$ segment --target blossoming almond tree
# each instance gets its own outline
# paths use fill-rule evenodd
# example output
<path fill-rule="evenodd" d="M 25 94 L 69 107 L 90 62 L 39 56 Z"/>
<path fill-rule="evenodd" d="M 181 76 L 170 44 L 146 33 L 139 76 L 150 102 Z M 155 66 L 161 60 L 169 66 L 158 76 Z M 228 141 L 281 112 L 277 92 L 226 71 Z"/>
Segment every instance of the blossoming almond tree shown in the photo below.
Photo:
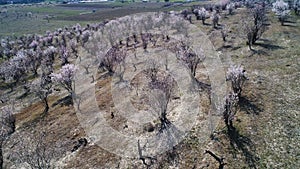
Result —
<path fill-rule="evenodd" d="M 73 83 L 76 70 L 76 69 L 75 65 L 71 64 L 67 64 L 63 66 L 62 67 L 59 73 L 51 73 L 51 80 L 66 89 L 69 93 L 71 95 L 73 94 L 74 88 Z"/>
<path fill-rule="evenodd" d="M 232 129 L 233 125 L 234 116 L 235 116 L 237 109 L 237 105 L 239 101 L 239 98 L 237 94 L 233 92 L 230 92 L 225 98 L 225 103 L 224 107 L 223 118 L 228 130 Z"/>
<path fill-rule="evenodd" d="M 211 16 L 211 17 L 213 28 L 217 28 L 219 23 L 220 15 L 216 12 L 218 11 L 214 11 Z"/>
<path fill-rule="evenodd" d="M 202 20 L 202 24 L 205 25 L 205 21 L 208 14 L 208 13 L 205 8 L 201 8 L 201 9 L 196 12 L 198 12 L 196 18 L 197 16 L 197 20 Z"/>
<path fill-rule="evenodd" d="M 300 0 L 294 0 L 293 8 L 295 12 L 296 15 L 300 15 Z"/>
<path fill-rule="evenodd" d="M 242 66 L 238 65 L 239 66 L 230 66 L 230 67 L 227 72 L 227 75 L 226 80 L 231 82 L 231 86 L 234 93 L 236 93 L 239 98 L 241 96 L 242 88 L 242 87 L 245 81 L 245 80 L 249 79 L 246 76 L 246 74 L 244 68 Z"/>
<path fill-rule="evenodd" d="M 281 21 L 281 25 L 284 25 L 284 23 L 290 14 L 289 6 L 288 3 L 287 3 L 282 0 L 277 0 L 276 2 L 272 4 L 273 6 L 272 11 L 276 13 L 275 14 L 278 16 L 280 23 Z"/>
<path fill-rule="evenodd" d="M 2 147 L 6 138 L 10 135 L 15 132 L 15 116 L 13 115 L 14 107 L 12 106 L 5 106 L 7 107 L 2 107 L 0 110 L 0 169 L 2 169 L 3 165 L 3 156 Z"/>

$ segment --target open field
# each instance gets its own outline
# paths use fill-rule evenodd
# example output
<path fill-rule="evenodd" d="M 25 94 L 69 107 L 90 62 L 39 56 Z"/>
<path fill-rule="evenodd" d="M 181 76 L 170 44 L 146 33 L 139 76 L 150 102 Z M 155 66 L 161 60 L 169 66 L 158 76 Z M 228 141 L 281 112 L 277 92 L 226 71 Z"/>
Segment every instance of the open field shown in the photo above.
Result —
<path fill-rule="evenodd" d="M 16 7 L 12 6 L 7 8 L 8 12 L 8 16 L 4 16 L 4 14 L 2 14 L 0 22 L 0 37 L 7 36 L 15 35 L 17 36 L 25 34 L 44 34 L 48 30 L 53 31 L 56 29 L 74 25 L 78 23 L 84 26 L 88 23 L 98 23 L 107 19 L 112 19 L 127 15 L 136 13 L 149 12 L 161 11 L 180 10 L 185 8 L 195 3 L 180 4 L 164 3 L 109 3 L 106 2 L 102 3 L 90 3 L 72 4 L 50 5 L 37 5 L 23 6 L 19 5 Z M 5 9 L 4 5 L 0 8 Z M 30 16 L 26 15 L 31 12 Z M 204 4 L 200 2 L 196 4 Z M 49 23 L 47 19 L 47 18 L 49 18 Z"/>

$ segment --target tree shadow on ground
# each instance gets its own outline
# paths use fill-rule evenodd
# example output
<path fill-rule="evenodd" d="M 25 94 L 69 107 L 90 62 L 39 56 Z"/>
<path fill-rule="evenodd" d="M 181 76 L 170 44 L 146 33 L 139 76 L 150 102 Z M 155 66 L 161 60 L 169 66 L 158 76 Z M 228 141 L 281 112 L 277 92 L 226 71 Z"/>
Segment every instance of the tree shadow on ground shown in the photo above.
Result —
<path fill-rule="evenodd" d="M 247 57 L 251 57 L 255 55 L 255 54 L 260 55 L 270 56 L 268 53 L 268 52 L 261 50 L 256 50 L 252 48 L 251 51 L 253 52 Z"/>
<path fill-rule="evenodd" d="M 208 23 L 205 22 L 203 25 L 208 26 L 212 26 L 212 24 Z"/>
<path fill-rule="evenodd" d="M 285 20 L 287 21 L 284 21 L 284 23 L 296 23 L 296 21 L 289 20 Z"/>
<path fill-rule="evenodd" d="M 272 50 L 285 49 L 285 48 L 280 46 L 267 43 L 256 43 L 255 45 L 262 47 L 266 49 Z"/>
<path fill-rule="evenodd" d="M 21 95 L 16 97 L 16 99 L 20 100 L 25 98 L 30 94 L 30 90 L 28 88 L 24 87 L 24 91 L 25 90 Z"/>
<path fill-rule="evenodd" d="M 215 50 L 218 51 L 222 51 L 223 49 L 227 49 L 232 48 L 232 44 L 224 44 L 224 45 L 220 47 L 217 49 Z M 229 42 L 228 40 L 227 42 Z"/>
<path fill-rule="evenodd" d="M 234 47 L 230 50 L 233 51 L 237 50 L 243 47 L 241 47 L 241 46 L 238 46 Z"/>
<path fill-rule="evenodd" d="M 69 106 L 73 105 L 73 99 L 71 95 L 69 95 L 67 96 L 62 98 L 58 100 L 50 106 L 52 107 L 56 107 L 54 106 L 60 105 L 61 107 L 64 106 Z"/>
<path fill-rule="evenodd" d="M 290 27 L 298 27 L 295 25 L 292 24 L 294 23 L 286 23 L 288 22 L 284 23 L 285 24 L 281 26 Z"/>
<path fill-rule="evenodd" d="M 235 152 L 239 150 L 240 150 L 245 158 L 247 165 L 248 163 L 249 168 L 258 168 L 256 167 L 258 160 L 259 162 L 259 157 L 254 153 L 256 153 L 256 149 L 254 144 L 251 140 L 251 139 L 247 137 L 240 134 L 238 130 L 234 127 L 233 126 L 228 129 L 228 134 L 230 141 L 230 145 L 234 148 Z"/>
<path fill-rule="evenodd" d="M 241 110 L 246 112 L 248 114 L 252 114 L 259 115 L 263 110 L 249 100 L 245 97 L 240 97 L 239 102 L 240 103 L 238 103 Z"/>

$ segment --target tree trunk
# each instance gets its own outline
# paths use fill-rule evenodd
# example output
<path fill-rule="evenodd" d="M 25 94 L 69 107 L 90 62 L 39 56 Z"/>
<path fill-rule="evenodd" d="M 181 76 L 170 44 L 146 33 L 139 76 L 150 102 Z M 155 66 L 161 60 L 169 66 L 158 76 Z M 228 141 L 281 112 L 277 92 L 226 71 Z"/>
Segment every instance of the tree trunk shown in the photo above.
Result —
<path fill-rule="evenodd" d="M 226 42 L 226 36 L 222 36 L 223 40 L 223 42 Z"/>
<path fill-rule="evenodd" d="M 250 42 L 248 42 L 249 49 L 252 50 L 252 46 Z"/>
<path fill-rule="evenodd" d="M 47 98 L 46 96 L 43 100 L 44 105 L 44 109 L 43 114 L 44 114 L 48 113 L 49 109 L 49 107 Z"/>

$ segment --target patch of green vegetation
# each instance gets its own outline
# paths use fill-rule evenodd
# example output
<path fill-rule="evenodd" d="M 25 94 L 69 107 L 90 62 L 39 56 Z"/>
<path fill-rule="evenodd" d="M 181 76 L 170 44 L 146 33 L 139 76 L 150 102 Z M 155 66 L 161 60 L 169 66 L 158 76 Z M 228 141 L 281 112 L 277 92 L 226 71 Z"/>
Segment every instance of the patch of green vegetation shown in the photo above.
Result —
<path fill-rule="evenodd" d="M 20 36 L 26 34 L 43 34 L 48 30 L 54 31 L 55 30 L 59 28 L 63 28 L 65 26 L 71 26 L 77 24 L 75 23 L 79 23 L 83 25 L 87 23 L 85 22 L 68 21 L 56 20 L 50 20 L 49 23 L 44 19 L 38 18 L 40 19 L 31 19 L 27 18 L 25 19 L 19 19 L 16 21 L 8 22 L 10 21 L 3 23 L 5 24 L 0 24 L 0 36 Z"/>

